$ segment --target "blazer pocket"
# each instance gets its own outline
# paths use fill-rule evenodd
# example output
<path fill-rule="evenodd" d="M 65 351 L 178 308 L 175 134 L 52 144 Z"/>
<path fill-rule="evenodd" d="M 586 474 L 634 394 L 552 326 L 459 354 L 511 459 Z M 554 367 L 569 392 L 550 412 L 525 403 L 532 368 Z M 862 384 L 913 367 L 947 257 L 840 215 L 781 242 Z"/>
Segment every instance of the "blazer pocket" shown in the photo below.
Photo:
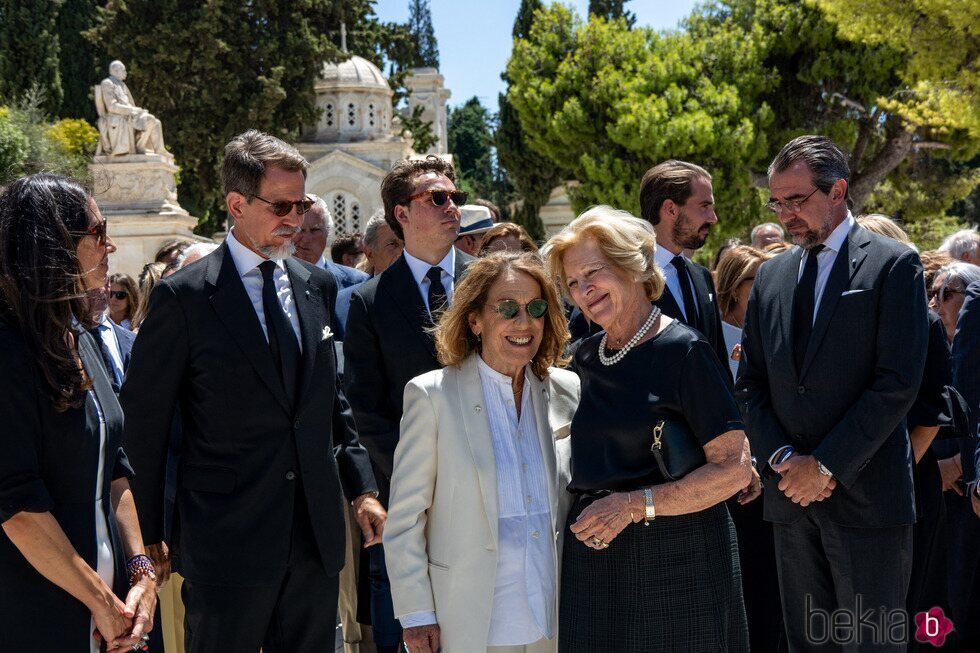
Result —
<path fill-rule="evenodd" d="M 565 438 L 570 435 L 571 421 L 553 430 L 555 440 L 560 440 Z"/>
<path fill-rule="evenodd" d="M 870 289 L 851 289 L 841 293 L 841 297 L 844 297 L 866 292 Z"/>
<path fill-rule="evenodd" d="M 180 486 L 185 489 L 220 494 L 230 494 L 234 490 L 236 482 L 236 474 L 233 469 L 221 467 L 189 464 L 184 467 L 181 473 Z"/>

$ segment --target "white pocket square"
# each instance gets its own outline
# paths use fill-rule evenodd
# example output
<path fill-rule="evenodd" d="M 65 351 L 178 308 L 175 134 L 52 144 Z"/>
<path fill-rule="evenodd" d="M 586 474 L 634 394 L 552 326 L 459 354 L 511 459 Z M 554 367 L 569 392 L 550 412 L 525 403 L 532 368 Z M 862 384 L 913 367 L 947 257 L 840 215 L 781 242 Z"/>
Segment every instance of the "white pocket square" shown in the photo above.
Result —
<path fill-rule="evenodd" d="M 321 340 L 326 340 L 332 337 L 333 335 L 329 325 L 323 328 Z"/>
<path fill-rule="evenodd" d="M 865 292 L 869 289 L 851 289 L 853 290 L 848 290 L 841 293 L 841 297 Z"/>

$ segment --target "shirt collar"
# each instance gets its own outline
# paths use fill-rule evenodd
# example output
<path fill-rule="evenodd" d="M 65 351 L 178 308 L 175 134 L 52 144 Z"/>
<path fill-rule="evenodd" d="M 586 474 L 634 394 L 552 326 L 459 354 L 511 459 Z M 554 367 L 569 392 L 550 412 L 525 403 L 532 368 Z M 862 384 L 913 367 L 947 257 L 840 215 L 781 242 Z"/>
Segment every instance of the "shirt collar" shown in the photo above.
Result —
<path fill-rule="evenodd" d="M 509 388 L 513 386 L 513 379 L 509 376 L 501 373 L 494 369 L 482 359 L 482 355 L 477 354 L 478 368 L 481 377 L 500 384 L 505 385 Z M 525 366 L 525 377 L 527 377 L 527 366 Z"/>
<path fill-rule="evenodd" d="M 327 269 L 327 263 L 325 258 L 322 254 L 319 260 L 316 264 L 316 267 L 325 270 Z"/>
<path fill-rule="evenodd" d="M 243 245 L 235 236 L 234 227 L 229 233 L 226 239 L 228 246 L 229 252 L 241 278 L 256 269 L 262 263 L 267 260 Z M 280 260 L 273 261 L 279 268 L 284 270 L 284 262 Z"/>
<path fill-rule="evenodd" d="M 655 261 L 660 268 L 665 270 L 669 268 L 667 267 L 672 265 L 672 260 L 677 256 L 664 247 L 657 245 L 655 252 Z M 679 255 L 686 259 L 688 258 L 684 254 L 683 249 Z"/>
<path fill-rule="evenodd" d="M 845 218 L 831 233 L 825 240 L 823 244 L 826 249 L 833 250 L 835 253 L 840 251 L 851 229 L 855 223 L 855 219 L 849 210 Z"/>
<path fill-rule="evenodd" d="M 455 247 L 450 247 L 449 251 L 443 259 L 435 266 L 433 266 L 426 262 L 414 256 L 406 249 L 403 252 L 404 257 L 410 269 L 417 284 L 421 284 L 422 280 L 431 267 L 440 267 L 446 273 L 451 277 L 454 277 L 455 261 Z"/>

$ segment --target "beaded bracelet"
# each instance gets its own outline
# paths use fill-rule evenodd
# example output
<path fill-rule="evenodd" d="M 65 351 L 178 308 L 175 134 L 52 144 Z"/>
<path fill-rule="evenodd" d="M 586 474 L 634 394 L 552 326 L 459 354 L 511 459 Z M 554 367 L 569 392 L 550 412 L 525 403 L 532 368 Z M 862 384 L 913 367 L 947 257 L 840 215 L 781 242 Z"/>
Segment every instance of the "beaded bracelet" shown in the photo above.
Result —
<path fill-rule="evenodd" d="M 145 576 L 149 577 L 152 582 L 156 580 L 155 570 L 151 559 L 146 554 L 137 554 L 128 559 L 126 565 L 127 573 L 129 580 L 129 584 L 131 587 L 137 583 L 140 577 Z"/>

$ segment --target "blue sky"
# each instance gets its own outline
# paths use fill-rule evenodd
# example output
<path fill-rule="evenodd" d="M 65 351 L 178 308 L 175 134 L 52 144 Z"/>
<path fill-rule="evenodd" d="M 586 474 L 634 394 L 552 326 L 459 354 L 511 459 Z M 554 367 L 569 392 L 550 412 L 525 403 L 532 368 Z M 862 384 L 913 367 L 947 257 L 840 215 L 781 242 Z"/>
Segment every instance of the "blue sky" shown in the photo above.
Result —
<path fill-rule="evenodd" d="M 449 105 L 456 107 L 475 95 L 493 112 L 497 110 L 497 95 L 505 89 L 500 77 L 512 49 L 511 30 L 521 0 L 430 0 L 432 18 L 440 53 L 440 69 L 452 94 Z M 637 15 L 637 25 L 646 25 L 659 29 L 674 29 L 680 20 L 688 15 L 694 7 L 696 0 L 632 0 L 626 7 Z M 409 0 L 377 0 L 374 11 L 382 21 L 407 22 Z M 564 0 L 564 4 L 573 6 L 580 15 L 585 15 L 589 0 Z"/>

